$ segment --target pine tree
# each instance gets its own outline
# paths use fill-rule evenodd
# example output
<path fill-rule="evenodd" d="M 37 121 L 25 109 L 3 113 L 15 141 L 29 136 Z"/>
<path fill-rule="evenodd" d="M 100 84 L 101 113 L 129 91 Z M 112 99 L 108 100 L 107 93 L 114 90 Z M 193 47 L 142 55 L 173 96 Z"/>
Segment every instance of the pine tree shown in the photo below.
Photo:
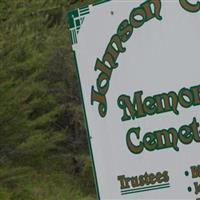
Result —
<path fill-rule="evenodd" d="M 16 192 L 10 193 L 16 188 L 28 177 L 35 177 L 37 172 L 43 174 L 57 171 L 68 174 L 81 177 L 78 181 L 79 185 L 87 185 L 89 189 L 92 185 L 91 174 L 91 166 L 87 151 L 86 133 L 84 123 L 81 104 L 79 87 L 75 71 L 75 66 L 71 51 L 71 45 L 67 28 L 65 16 L 68 9 L 78 6 L 89 1 L 63 0 L 39 0 L 35 1 L 31 0 L 1 0 L 0 5 L 0 113 L 0 189 L 0 199 L 3 194 L 5 199 L 26 199 L 30 197 L 33 191 L 21 191 L 20 195 Z"/>

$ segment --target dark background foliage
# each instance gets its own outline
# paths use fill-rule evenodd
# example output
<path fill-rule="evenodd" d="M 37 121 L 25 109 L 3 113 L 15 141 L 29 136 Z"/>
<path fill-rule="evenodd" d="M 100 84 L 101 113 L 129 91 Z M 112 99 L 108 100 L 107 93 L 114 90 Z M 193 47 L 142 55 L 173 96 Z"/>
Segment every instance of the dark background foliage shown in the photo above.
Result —
<path fill-rule="evenodd" d="M 91 162 L 88 153 L 87 141 L 81 104 L 79 87 L 75 70 L 75 65 L 72 54 L 70 38 L 66 20 L 66 14 L 69 9 L 94 2 L 93 1 L 75 0 L 0 0 L 0 199 L 5 200 L 77 200 L 82 199 L 87 200 L 91 200 L 95 198 L 95 191 L 93 182 Z"/>

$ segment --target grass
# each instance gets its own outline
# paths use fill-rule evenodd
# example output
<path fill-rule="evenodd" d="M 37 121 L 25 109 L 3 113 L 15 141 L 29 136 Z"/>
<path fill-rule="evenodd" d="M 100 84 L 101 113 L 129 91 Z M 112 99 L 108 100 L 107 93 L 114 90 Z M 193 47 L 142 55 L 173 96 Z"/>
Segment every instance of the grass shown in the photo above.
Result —
<path fill-rule="evenodd" d="M 85 192 L 83 187 L 80 183 L 79 178 L 71 178 L 74 176 L 70 176 L 66 173 L 60 172 L 53 171 L 55 172 L 45 172 L 35 173 L 31 172 L 32 175 L 19 177 L 15 180 L 16 179 L 8 179 L 1 184 L 0 189 L 0 199 L 5 200 L 95 200 L 94 190 L 90 193 L 94 195 L 87 196 L 88 192 Z"/>

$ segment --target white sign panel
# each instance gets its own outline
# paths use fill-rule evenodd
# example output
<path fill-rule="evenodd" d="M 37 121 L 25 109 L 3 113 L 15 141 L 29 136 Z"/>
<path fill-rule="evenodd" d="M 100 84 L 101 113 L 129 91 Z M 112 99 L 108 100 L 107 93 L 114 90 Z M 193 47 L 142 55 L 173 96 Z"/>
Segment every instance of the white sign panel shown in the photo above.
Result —
<path fill-rule="evenodd" d="M 111 1 L 101 1 L 95 4 L 71 11 L 68 16 L 68 20 L 82 93 L 84 107 L 88 130 L 88 135 L 93 163 L 99 200 L 147 199 L 200 199 L 200 82 L 200 0 L 113 0 Z"/>

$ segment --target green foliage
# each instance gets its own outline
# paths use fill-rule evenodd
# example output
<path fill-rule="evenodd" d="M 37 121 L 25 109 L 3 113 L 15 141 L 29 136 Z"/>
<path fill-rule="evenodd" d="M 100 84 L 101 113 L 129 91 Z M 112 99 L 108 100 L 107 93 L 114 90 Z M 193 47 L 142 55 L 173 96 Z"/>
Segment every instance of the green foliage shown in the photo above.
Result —
<path fill-rule="evenodd" d="M 10 200 L 10 194 L 7 190 L 6 188 L 0 187 L 0 199 L 6 200 Z"/>
<path fill-rule="evenodd" d="M 79 88 L 75 71 L 75 65 L 73 59 L 69 34 L 66 23 L 66 13 L 70 8 L 94 1 L 54 0 L 39 0 L 35 1 L 31 0 L 1 0 L 0 3 L 0 115 L 0 199 L 9 200 L 68 200 L 75 199 L 93 200 L 94 192 L 94 187 L 91 172 L 91 164 L 88 154 L 85 129 L 83 119 Z"/>

